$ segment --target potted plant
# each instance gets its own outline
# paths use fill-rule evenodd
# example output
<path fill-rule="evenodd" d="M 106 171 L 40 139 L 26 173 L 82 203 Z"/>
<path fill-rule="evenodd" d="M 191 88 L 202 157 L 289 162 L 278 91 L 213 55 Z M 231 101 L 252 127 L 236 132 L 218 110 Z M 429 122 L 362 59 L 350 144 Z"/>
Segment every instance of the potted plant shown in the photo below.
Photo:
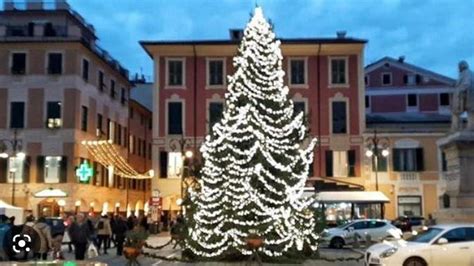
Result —
<path fill-rule="evenodd" d="M 128 261 L 127 265 L 139 265 L 137 258 L 141 253 L 143 247 L 148 237 L 148 233 L 144 230 L 139 228 L 135 228 L 134 230 L 131 230 L 126 233 L 126 240 L 123 251 L 125 257 Z"/>
<path fill-rule="evenodd" d="M 246 242 L 249 249 L 254 250 L 259 249 L 257 248 L 262 247 L 264 242 L 263 237 L 254 232 L 250 232 L 246 239 Z"/>

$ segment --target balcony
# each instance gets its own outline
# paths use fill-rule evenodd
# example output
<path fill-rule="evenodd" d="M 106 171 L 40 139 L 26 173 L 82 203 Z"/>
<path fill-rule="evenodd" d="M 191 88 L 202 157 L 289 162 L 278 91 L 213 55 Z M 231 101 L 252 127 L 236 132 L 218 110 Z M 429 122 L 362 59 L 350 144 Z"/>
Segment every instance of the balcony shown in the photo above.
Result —
<path fill-rule="evenodd" d="M 415 182 L 419 181 L 419 173 L 417 172 L 400 172 L 399 175 L 399 180 L 402 182 Z"/>

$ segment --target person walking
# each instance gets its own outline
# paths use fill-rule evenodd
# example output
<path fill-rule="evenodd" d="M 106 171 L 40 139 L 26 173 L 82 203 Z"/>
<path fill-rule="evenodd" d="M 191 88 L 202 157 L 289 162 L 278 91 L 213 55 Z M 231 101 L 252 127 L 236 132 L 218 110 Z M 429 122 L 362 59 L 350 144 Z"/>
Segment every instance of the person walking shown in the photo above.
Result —
<path fill-rule="evenodd" d="M 91 235 L 91 230 L 89 225 L 85 218 L 84 214 L 80 213 L 76 215 L 76 221 L 72 223 L 69 229 L 69 234 L 72 242 L 74 246 L 75 254 L 75 260 L 84 260 L 88 242 Z"/>
<path fill-rule="evenodd" d="M 44 217 L 40 217 L 34 225 L 33 228 L 38 234 L 40 241 L 39 249 L 35 252 L 35 258 L 38 259 L 47 260 L 47 257 L 48 253 L 52 248 L 52 242 L 53 242 L 51 234 L 51 230 Z"/>
<path fill-rule="evenodd" d="M 124 216 L 118 215 L 115 220 L 115 224 L 113 228 L 113 232 L 115 236 L 116 245 L 117 251 L 117 255 L 120 256 L 122 255 L 123 247 L 125 239 L 126 232 L 128 231 L 128 227 L 127 223 L 123 217 Z"/>
<path fill-rule="evenodd" d="M 104 250 L 104 254 L 107 254 L 107 249 L 109 246 L 110 236 L 111 238 L 112 232 L 110 222 L 107 215 L 103 215 L 99 220 L 96 225 L 98 240 L 98 249 L 99 251 L 103 243 Z"/>

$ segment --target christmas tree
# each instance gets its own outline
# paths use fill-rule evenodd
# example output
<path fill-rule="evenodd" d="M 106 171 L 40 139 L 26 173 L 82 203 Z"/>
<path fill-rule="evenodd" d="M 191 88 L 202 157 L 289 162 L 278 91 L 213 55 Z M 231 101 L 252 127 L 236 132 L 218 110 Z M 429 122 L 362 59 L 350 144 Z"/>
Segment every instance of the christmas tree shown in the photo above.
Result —
<path fill-rule="evenodd" d="M 294 114 L 292 101 L 288 99 L 289 88 L 284 85 L 284 75 L 280 43 L 276 38 L 271 26 L 265 19 L 261 8 L 257 6 L 253 16 L 247 26 L 237 55 L 234 59 L 235 74 L 228 77 L 229 83 L 225 99 L 225 107 L 222 120 L 214 125 L 212 131 L 201 148 L 204 164 L 201 172 L 200 191 L 191 191 L 193 206 L 186 245 L 197 256 L 211 258 L 221 258 L 231 254 L 249 255 L 253 252 L 247 247 L 246 239 L 251 235 L 261 237 L 265 244 L 257 250 L 268 257 L 282 256 L 289 252 L 301 251 L 305 245 L 315 251 L 317 236 L 314 229 L 315 220 L 312 213 L 309 209 L 311 201 L 301 198 L 313 157 L 315 140 L 309 139 L 303 113 Z"/>

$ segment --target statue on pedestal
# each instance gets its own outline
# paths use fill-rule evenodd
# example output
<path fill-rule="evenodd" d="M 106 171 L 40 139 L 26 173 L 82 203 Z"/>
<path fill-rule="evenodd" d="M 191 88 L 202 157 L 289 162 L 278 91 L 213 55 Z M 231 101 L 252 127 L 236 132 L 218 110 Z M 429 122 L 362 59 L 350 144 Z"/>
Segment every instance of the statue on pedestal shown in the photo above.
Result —
<path fill-rule="evenodd" d="M 455 132 L 461 130 L 462 130 L 462 124 L 460 119 L 460 115 L 466 110 L 468 114 L 467 130 L 474 130 L 474 74 L 470 71 L 469 66 L 467 62 L 463 60 L 459 62 L 458 66 L 459 70 L 459 77 L 455 85 L 455 91 L 453 97 L 452 108 L 451 131 Z"/>

